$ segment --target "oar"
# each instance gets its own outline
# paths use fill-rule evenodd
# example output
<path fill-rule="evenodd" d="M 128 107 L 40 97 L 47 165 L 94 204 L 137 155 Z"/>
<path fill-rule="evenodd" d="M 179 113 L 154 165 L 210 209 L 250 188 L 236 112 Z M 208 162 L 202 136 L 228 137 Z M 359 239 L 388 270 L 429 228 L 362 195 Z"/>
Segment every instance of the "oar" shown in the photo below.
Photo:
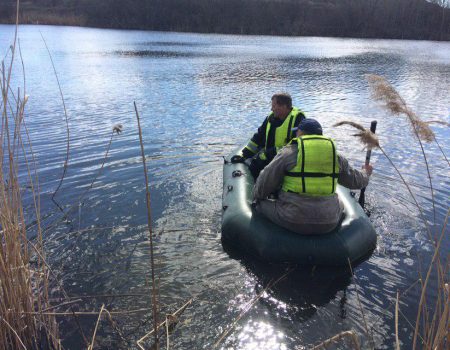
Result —
<path fill-rule="evenodd" d="M 359 198 L 359 204 L 363 207 L 364 207 L 365 201 L 365 192 L 366 188 L 365 187 L 361 189 L 361 190 Z M 370 161 L 371 153 L 371 149 L 369 148 L 366 153 L 365 165 L 369 165 Z M 375 133 L 377 124 L 377 121 L 373 121 L 371 122 L 370 131 L 373 133 Z"/>

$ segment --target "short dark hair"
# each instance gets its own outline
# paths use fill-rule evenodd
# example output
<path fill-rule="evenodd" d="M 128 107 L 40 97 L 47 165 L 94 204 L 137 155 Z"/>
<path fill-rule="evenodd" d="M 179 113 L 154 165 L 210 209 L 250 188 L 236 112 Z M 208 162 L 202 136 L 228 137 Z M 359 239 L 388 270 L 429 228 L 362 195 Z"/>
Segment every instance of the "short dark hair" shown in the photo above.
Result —
<path fill-rule="evenodd" d="M 280 105 L 284 105 L 288 107 L 288 108 L 292 108 L 292 97 L 287 93 L 277 93 L 272 96 L 272 100 L 274 100 L 275 99 L 277 104 Z"/>

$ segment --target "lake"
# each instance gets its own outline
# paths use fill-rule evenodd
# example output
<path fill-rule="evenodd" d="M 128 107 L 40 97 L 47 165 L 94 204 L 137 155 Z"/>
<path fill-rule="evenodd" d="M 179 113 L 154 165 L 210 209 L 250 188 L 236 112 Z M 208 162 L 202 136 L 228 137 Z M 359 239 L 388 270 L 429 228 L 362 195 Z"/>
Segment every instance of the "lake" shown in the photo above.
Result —
<path fill-rule="evenodd" d="M 384 75 L 421 119 L 450 122 L 450 43 L 446 42 L 190 34 L 43 26 L 20 26 L 19 35 L 28 95 L 26 121 L 39 171 L 43 227 L 52 227 L 43 233 L 49 260 L 70 296 L 84 296 L 77 310 L 98 311 L 103 303 L 109 310 L 130 311 L 115 318 L 129 343 L 124 343 L 106 320 L 100 323 L 96 344 L 101 349 L 136 347 L 136 341 L 152 328 L 151 311 L 135 311 L 150 307 L 150 270 L 144 174 L 133 102 L 138 105 L 149 174 L 153 227 L 155 234 L 157 275 L 162 315 L 176 311 L 188 299 L 193 298 L 170 337 L 172 349 L 211 349 L 224 331 L 246 311 L 218 348 L 229 349 L 306 349 L 345 330 L 355 329 L 363 348 L 392 349 L 395 344 L 394 311 L 397 290 L 401 293 L 399 333 L 403 348 L 410 349 L 416 312 L 420 296 L 419 271 L 425 272 L 434 250 L 411 197 L 387 159 L 377 149 L 371 153 L 375 170 L 366 193 L 366 207 L 379 238 L 374 254 L 354 268 L 353 278 L 346 268 L 322 268 L 298 267 L 283 280 L 264 291 L 268 283 L 284 274 L 287 267 L 264 264 L 223 249 L 221 241 L 222 158 L 249 139 L 270 111 L 270 96 L 282 90 L 292 94 L 294 105 L 322 123 L 325 134 L 334 138 L 338 149 L 358 169 L 364 161 L 365 152 L 348 127 L 334 128 L 332 124 L 346 119 L 368 126 L 377 119 L 380 143 L 410 184 L 435 234 L 440 231 L 449 207 L 450 182 L 449 167 L 436 143 L 424 144 L 434 184 L 435 215 L 422 153 L 404 116 L 392 116 L 371 98 L 365 73 Z M 67 111 L 70 134 L 69 166 L 55 202 L 50 199 L 62 176 L 67 144 L 67 134 L 63 105 L 51 61 L 42 37 L 47 43 L 56 68 Z M 72 317 L 59 317 L 64 348 L 79 349 L 83 344 Z M 450 157 L 449 128 L 434 123 L 431 127 L 446 156 Z M 14 26 L 0 25 L 0 51 L 4 58 L 14 37 Z M 19 59 L 15 60 L 13 90 L 23 86 L 22 66 Z M 97 316 L 81 317 L 83 330 L 91 337 Z M 123 124 L 123 133 L 113 136 L 108 156 L 99 175 L 114 124 Z M 436 295 L 436 274 L 431 275 L 429 297 Z M 450 239 L 447 233 L 441 246 L 445 257 L 450 247 Z M 30 210 L 29 194 L 24 189 L 24 206 Z M 66 220 L 59 208 L 70 211 Z M 335 348 L 348 348 L 342 341 Z M 248 304 L 262 293 L 251 308 Z M 26 175 L 22 166 L 21 177 L 25 182 Z"/>

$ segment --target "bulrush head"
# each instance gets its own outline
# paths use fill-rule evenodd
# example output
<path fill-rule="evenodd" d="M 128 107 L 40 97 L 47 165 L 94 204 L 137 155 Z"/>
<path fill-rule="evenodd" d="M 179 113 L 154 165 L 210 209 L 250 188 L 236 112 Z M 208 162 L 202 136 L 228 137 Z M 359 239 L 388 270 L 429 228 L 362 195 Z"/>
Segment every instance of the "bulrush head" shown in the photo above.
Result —
<path fill-rule="evenodd" d="M 373 133 L 369 130 L 365 128 L 361 125 L 357 123 L 350 121 L 342 121 L 332 125 L 336 127 L 344 125 L 349 125 L 359 130 L 359 132 L 351 135 L 359 138 L 360 141 L 367 149 L 380 148 L 378 137 Z"/>
<path fill-rule="evenodd" d="M 122 124 L 115 124 L 113 127 L 113 132 L 117 132 L 115 133 L 120 134 L 122 132 L 123 128 Z"/>

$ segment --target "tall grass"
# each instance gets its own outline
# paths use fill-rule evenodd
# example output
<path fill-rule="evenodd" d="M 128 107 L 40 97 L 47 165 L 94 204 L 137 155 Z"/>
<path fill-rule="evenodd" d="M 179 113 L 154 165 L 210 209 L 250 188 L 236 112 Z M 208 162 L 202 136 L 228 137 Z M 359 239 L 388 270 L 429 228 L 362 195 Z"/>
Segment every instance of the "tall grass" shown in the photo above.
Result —
<path fill-rule="evenodd" d="M 46 263 L 42 242 L 42 233 L 40 219 L 40 204 L 38 179 L 33 158 L 28 159 L 27 155 L 32 154 L 31 143 L 27 136 L 25 122 L 25 113 L 28 97 L 23 94 L 20 88 L 16 91 L 11 86 L 13 68 L 16 56 L 17 28 L 16 24 L 15 37 L 8 54 L 9 64 L 2 61 L 0 76 L 2 118 L 0 140 L 0 301 L 0 344 L 7 349 L 61 349 L 56 318 L 43 312 L 50 307 L 49 296 L 49 286 L 50 272 Z M 30 190 L 36 221 L 37 242 L 32 244 L 27 240 L 24 208 L 22 204 L 23 189 L 25 185 Z M 19 183 L 19 166 L 24 166 L 28 175 L 28 184 Z"/>

